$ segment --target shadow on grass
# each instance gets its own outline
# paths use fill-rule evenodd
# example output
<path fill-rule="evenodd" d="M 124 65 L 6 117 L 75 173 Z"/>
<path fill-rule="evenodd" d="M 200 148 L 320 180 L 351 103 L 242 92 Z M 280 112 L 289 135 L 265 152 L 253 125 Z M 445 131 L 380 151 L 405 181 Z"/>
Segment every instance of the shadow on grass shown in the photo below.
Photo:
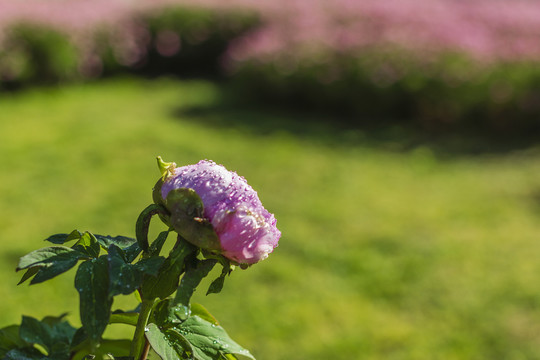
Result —
<path fill-rule="evenodd" d="M 230 128 L 260 136 L 270 135 L 279 132 L 285 132 L 294 136 L 321 143 L 330 146 L 361 146 L 399 152 L 406 152 L 421 147 L 427 147 L 437 156 L 441 158 L 459 156 L 478 156 L 503 154 L 515 151 L 529 150 L 540 145 L 540 130 L 498 130 L 478 128 L 448 128 L 427 129 L 407 119 L 389 119 L 355 118 L 325 113 L 316 113 L 304 108 L 272 104 L 250 103 L 239 96 L 235 89 L 222 83 L 218 88 L 218 98 L 209 103 L 192 105 L 186 104 L 173 110 L 173 116 L 184 121 L 193 121 L 217 128 Z"/>

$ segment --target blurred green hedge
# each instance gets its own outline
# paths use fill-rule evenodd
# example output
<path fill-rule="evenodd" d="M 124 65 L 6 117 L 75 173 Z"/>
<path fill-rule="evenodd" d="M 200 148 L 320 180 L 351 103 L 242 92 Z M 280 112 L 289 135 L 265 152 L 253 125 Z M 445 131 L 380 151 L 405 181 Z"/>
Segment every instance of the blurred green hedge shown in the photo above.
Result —
<path fill-rule="evenodd" d="M 222 9 L 176 6 L 140 12 L 120 26 L 103 25 L 92 30 L 83 41 L 66 31 L 32 23 L 17 23 L 6 30 L 0 45 L 0 88 L 9 89 L 30 85 L 76 81 L 128 72 L 148 76 L 173 74 L 185 77 L 229 77 L 239 98 L 257 104 L 294 107 L 309 111 L 330 113 L 348 125 L 359 126 L 391 122 L 414 124 L 430 131 L 442 132 L 456 128 L 486 129 L 504 133 L 536 130 L 540 128 L 540 66 L 533 61 L 485 63 L 473 60 L 462 54 L 443 54 L 434 59 L 422 59 L 420 55 L 404 51 L 376 48 L 359 52 L 328 52 L 321 54 L 303 54 L 301 48 L 285 54 L 268 54 L 267 58 L 235 60 L 228 50 L 235 40 L 248 38 L 251 31 L 264 25 L 257 13 L 233 8 Z"/>
<path fill-rule="evenodd" d="M 245 61 L 234 73 L 235 80 L 244 97 L 293 107 L 300 106 L 311 111 L 335 114 L 335 120 L 345 122 L 349 125 L 376 125 L 380 123 L 402 123 L 413 124 L 426 130 L 438 132 L 454 129 L 483 129 L 496 132 L 519 132 L 540 129 L 540 65 L 533 62 L 484 64 L 477 62 L 459 54 L 446 54 L 428 63 L 402 53 L 374 52 L 359 54 L 342 54 L 320 61 L 298 61 L 291 69 L 283 66 L 288 60 L 265 63 Z"/>
<path fill-rule="evenodd" d="M 129 72 L 145 75 L 158 75 L 166 73 L 187 76 L 221 76 L 220 62 L 230 40 L 246 32 L 257 24 L 259 20 L 254 13 L 239 10 L 217 11 L 195 7 L 174 6 L 139 12 L 130 19 L 120 24 L 100 24 L 86 33 L 84 38 L 70 35 L 69 30 L 56 28 L 42 24 L 20 21 L 8 27 L 0 44 L 0 86 L 5 89 L 15 88 L 36 84 L 47 84 L 81 80 Z"/>

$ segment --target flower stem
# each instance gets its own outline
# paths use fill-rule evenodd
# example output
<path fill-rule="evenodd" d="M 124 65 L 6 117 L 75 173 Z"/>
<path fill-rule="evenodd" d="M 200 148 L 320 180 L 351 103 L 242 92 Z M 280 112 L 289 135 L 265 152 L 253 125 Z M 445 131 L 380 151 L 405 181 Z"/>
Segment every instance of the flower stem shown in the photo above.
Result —
<path fill-rule="evenodd" d="M 143 353 L 146 341 L 145 336 L 145 329 L 151 312 L 154 306 L 155 299 L 150 300 L 143 300 L 141 306 L 140 312 L 133 339 L 131 346 L 130 356 L 137 360 L 139 360 Z"/>
<path fill-rule="evenodd" d="M 150 344 L 148 340 L 146 339 L 145 338 L 145 343 L 143 349 L 140 359 L 141 360 L 146 360 L 149 353 L 150 348 Z"/>

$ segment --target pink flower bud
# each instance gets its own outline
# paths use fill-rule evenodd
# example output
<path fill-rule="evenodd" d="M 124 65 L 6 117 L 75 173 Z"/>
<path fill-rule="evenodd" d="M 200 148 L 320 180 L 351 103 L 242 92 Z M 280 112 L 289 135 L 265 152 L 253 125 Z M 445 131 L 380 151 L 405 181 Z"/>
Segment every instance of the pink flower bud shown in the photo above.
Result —
<path fill-rule="evenodd" d="M 240 264 L 254 264 L 266 258 L 278 244 L 281 233 L 276 226 L 276 220 L 273 214 L 269 213 L 262 205 L 255 190 L 250 186 L 244 178 L 211 161 L 203 160 L 196 164 L 172 169 L 161 186 L 161 195 L 164 202 L 171 190 L 186 188 L 193 189 L 201 199 L 204 206 L 204 216 L 211 224 L 219 239 L 222 255 Z"/>

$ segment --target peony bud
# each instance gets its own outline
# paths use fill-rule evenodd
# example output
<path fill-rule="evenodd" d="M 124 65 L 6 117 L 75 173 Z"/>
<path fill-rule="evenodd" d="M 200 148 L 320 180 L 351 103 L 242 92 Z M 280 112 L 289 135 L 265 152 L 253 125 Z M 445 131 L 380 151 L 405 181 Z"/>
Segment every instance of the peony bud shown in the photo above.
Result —
<path fill-rule="evenodd" d="M 156 185 L 154 193 L 154 201 L 165 205 L 171 214 L 167 222 L 181 235 L 194 244 L 204 249 L 214 251 L 239 264 L 254 264 L 266 258 L 278 244 L 281 233 L 277 228 L 275 217 L 262 206 L 257 194 L 244 178 L 211 161 L 202 160 L 198 164 L 175 168 L 174 163 L 165 163 L 158 159 L 163 176 Z"/>

